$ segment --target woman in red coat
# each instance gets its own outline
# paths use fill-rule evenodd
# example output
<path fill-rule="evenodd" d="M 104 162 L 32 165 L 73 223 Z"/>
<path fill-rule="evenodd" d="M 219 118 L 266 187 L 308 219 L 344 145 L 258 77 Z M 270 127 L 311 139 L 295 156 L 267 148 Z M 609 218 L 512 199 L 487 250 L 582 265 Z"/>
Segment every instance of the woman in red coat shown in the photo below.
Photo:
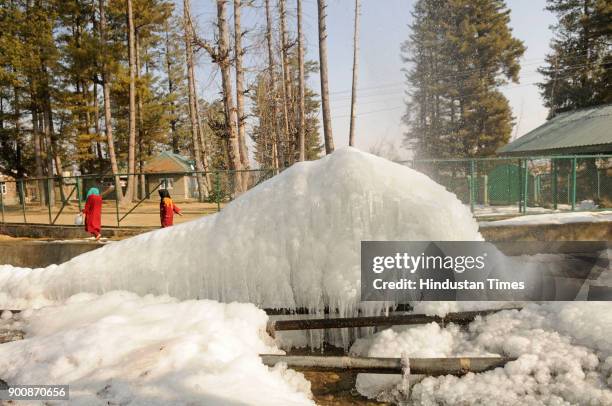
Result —
<path fill-rule="evenodd" d="M 168 191 L 165 189 L 159 189 L 160 200 L 160 219 L 162 228 L 168 227 L 173 225 L 173 219 L 174 213 L 182 216 L 180 208 L 175 204 L 173 202 Z"/>
<path fill-rule="evenodd" d="M 92 186 L 87 193 L 86 203 L 83 212 L 85 215 L 85 230 L 94 236 L 96 240 L 99 240 L 101 236 L 100 232 L 101 230 L 101 220 L 102 198 L 98 189 Z"/>

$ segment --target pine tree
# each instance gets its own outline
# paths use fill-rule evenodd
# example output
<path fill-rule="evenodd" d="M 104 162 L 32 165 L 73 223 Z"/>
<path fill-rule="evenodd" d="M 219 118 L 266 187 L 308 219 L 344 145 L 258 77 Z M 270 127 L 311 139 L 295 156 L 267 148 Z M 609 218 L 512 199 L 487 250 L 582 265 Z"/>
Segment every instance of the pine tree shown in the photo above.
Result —
<path fill-rule="evenodd" d="M 538 70 L 546 79 L 539 85 L 546 105 L 550 111 L 549 116 L 552 117 L 559 112 L 612 102 L 612 53 L 609 48 L 612 41 L 612 2 L 605 0 L 548 0 L 547 10 L 557 14 L 558 22 L 553 28 L 555 35 L 551 43 L 551 53 L 546 56 L 546 65 Z"/>
<path fill-rule="evenodd" d="M 522 43 L 513 37 L 509 24 L 509 11 L 502 0 L 418 0 L 412 13 L 414 21 L 410 38 L 402 45 L 402 54 L 405 62 L 409 64 L 406 74 L 410 98 L 404 120 L 409 128 L 406 138 L 407 145 L 414 150 L 416 157 L 482 156 L 493 154 L 496 149 L 508 141 L 512 126 L 512 116 L 508 101 L 497 88 L 509 80 L 517 82 L 520 67 L 518 61 L 524 50 Z"/>

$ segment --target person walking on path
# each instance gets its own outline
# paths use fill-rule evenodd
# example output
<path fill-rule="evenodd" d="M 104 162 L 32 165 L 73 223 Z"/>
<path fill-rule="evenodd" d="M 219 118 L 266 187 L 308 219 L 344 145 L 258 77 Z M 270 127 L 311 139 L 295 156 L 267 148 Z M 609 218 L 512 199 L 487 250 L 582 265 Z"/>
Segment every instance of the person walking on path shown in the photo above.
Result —
<path fill-rule="evenodd" d="M 101 236 L 101 221 L 102 197 L 98 189 L 99 188 L 91 187 L 87 193 L 86 202 L 85 206 L 82 212 L 85 216 L 85 220 L 84 223 L 86 232 L 92 234 L 96 240 L 99 240 Z"/>
<path fill-rule="evenodd" d="M 160 189 L 158 192 L 160 196 L 160 216 L 161 228 L 169 227 L 173 225 L 173 219 L 174 213 L 182 216 L 181 210 L 172 200 L 169 193 L 167 189 Z"/>

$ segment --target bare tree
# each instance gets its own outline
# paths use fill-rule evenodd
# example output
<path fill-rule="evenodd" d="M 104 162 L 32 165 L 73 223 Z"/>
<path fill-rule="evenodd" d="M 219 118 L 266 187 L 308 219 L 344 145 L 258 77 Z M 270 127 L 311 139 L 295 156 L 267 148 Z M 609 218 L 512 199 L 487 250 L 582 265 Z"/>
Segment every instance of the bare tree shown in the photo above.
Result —
<path fill-rule="evenodd" d="M 110 161 L 112 174 L 115 176 L 115 185 L 119 186 L 115 190 L 116 195 L 119 200 L 123 200 L 123 195 L 120 180 L 118 174 L 119 173 L 115 149 L 112 125 L 112 120 L 110 100 L 109 74 L 105 60 L 102 57 L 101 64 L 101 83 L 103 94 L 105 132 L 108 154 Z M 103 48 L 106 50 L 107 42 L 107 35 L 106 31 L 107 27 L 104 0 L 99 0 L 99 7 L 100 21 L 99 26 L 101 43 Z"/>
<path fill-rule="evenodd" d="M 334 143 L 332 131 L 329 95 L 328 70 L 327 45 L 326 18 L 326 0 L 317 0 L 318 6 L 318 23 L 319 45 L 320 80 L 321 88 L 322 113 L 323 117 L 324 138 L 326 154 L 329 154 L 334 151 Z"/>
<path fill-rule="evenodd" d="M 288 55 L 289 48 L 288 37 L 286 26 L 286 13 L 285 0 L 278 0 L 279 11 L 281 48 L 281 59 L 283 82 L 283 107 L 284 129 L 284 142 L 286 154 L 288 158 L 288 164 L 291 165 L 294 160 L 294 143 L 291 138 L 292 130 L 292 100 L 291 69 L 289 64 Z"/>
<path fill-rule="evenodd" d="M 208 187 L 205 183 L 202 173 L 205 170 L 200 149 L 201 144 L 198 134 L 200 131 L 198 116 L 197 96 L 196 91 L 194 71 L 194 57 L 193 48 L 194 34 L 193 27 L 191 23 L 190 6 L 190 0 L 183 0 L 183 19 L 184 37 L 186 56 L 188 80 L 189 108 L 191 129 L 193 154 L 197 172 L 196 177 L 198 185 L 198 190 L 199 200 L 203 201 L 207 193 Z"/>
<path fill-rule="evenodd" d="M 279 113 L 278 104 L 276 97 L 277 93 L 275 67 L 273 50 L 272 27 L 272 21 L 270 7 L 270 0 L 265 0 L 266 20 L 266 35 L 268 55 L 268 70 L 270 85 L 270 94 L 273 118 L 274 138 L 271 143 L 272 161 L 273 168 L 276 172 L 279 167 L 279 151 L 282 151 L 282 146 L 279 131 L 278 121 L 277 123 Z"/>
<path fill-rule="evenodd" d="M 349 140 L 349 146 L 354 146 L 355 142 L 355 132 L 356 110 L 356 92 L 358 72 L 358 62 L 359 40 L 359 26 L 360 4 L 360 0 L 355 0 L 354 34 L 354 40 L 353 69 L 352 82 L 351 105 L 350 123 Z"/>
<path fill-rule="evenodd" d="M 128 125 L 129 129 L 128 146 L 128 171 L 127 184 L 125 196 L 125 201 L 132 201 L 134 198 L 134 190 L 136 165 L 135 158 L 136 130 L 136 87 L 135 89 L 136 74 L 135 31 L 133 17 L 132 0 L 126 0 L 126 8 L 128 28 L 128 46 L 129 72 L 129 120 Z"/>
<path fill-rule="evenodd" d="M 234 30 L 235 62 L 236 86 L 236 103 L 237 113 L 238 137 L 240 152 L 240 158 L 243 168 L 248 169 L 249 165 L 248 153 L 246 143 L 246 120 L 244 104 L 245 87 L 244 82 L 243 59 L 244 52 L 242 46 L 242 36 L 243 34 L 241 26 L 241 0 L 234 0 Z M 244 179 L 248 178 L 244 175 Z"/>
<path fill-rule="evenodd" d="M 305 96 L 304 59 L 304 38 L 302 30 L 302 4 L 301 0 L 297 0 L 297 18 L 298 40 L 298 58 L 299 80 L 299 95 L 298 110 L 299 114 L 298 137 L 298 144 L 299 154 L 298 159 L 300 162 L 305 160 L 305 104 L 304 100 Z"/>
<path fill-rule="evenodd" d="M 230 36 L 226 10 L 227 0 L 217 0 L 217 18 L 218 36 L 217 45 L 213 46 L 202 38 L 194 37 L 196 43 L 203 48 L 210 54 L 211 58 L 220 68 L 222 81 L 222 90 L 224 109 L 224 115 L 227 134 L 226 139 L 229 169 L 235 171 L 234 182 L 234 192 L 239 193 L 245 191 L 244 186 L 242 172 L 243 167 L 240 157 L 240 147 L 238 138 L 237 123 L 237 113 L 233 98 L 233 93 L 231 79 L 231 61 L 229 51 Z"/>

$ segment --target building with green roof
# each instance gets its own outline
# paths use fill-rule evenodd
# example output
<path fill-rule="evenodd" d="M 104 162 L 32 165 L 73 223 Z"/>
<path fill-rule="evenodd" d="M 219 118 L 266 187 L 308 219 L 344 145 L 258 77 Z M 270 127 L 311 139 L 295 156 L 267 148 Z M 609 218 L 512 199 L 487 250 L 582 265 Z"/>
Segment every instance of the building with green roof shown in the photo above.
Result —
<path fill-rule="evenodd" d="M 561 155 L 598 154 L 612 154 L 612 103 L 559 114 L 542 125 L 510 143 L 498 149 L 497 154 L 507 156 L 538 156 Z"/>

